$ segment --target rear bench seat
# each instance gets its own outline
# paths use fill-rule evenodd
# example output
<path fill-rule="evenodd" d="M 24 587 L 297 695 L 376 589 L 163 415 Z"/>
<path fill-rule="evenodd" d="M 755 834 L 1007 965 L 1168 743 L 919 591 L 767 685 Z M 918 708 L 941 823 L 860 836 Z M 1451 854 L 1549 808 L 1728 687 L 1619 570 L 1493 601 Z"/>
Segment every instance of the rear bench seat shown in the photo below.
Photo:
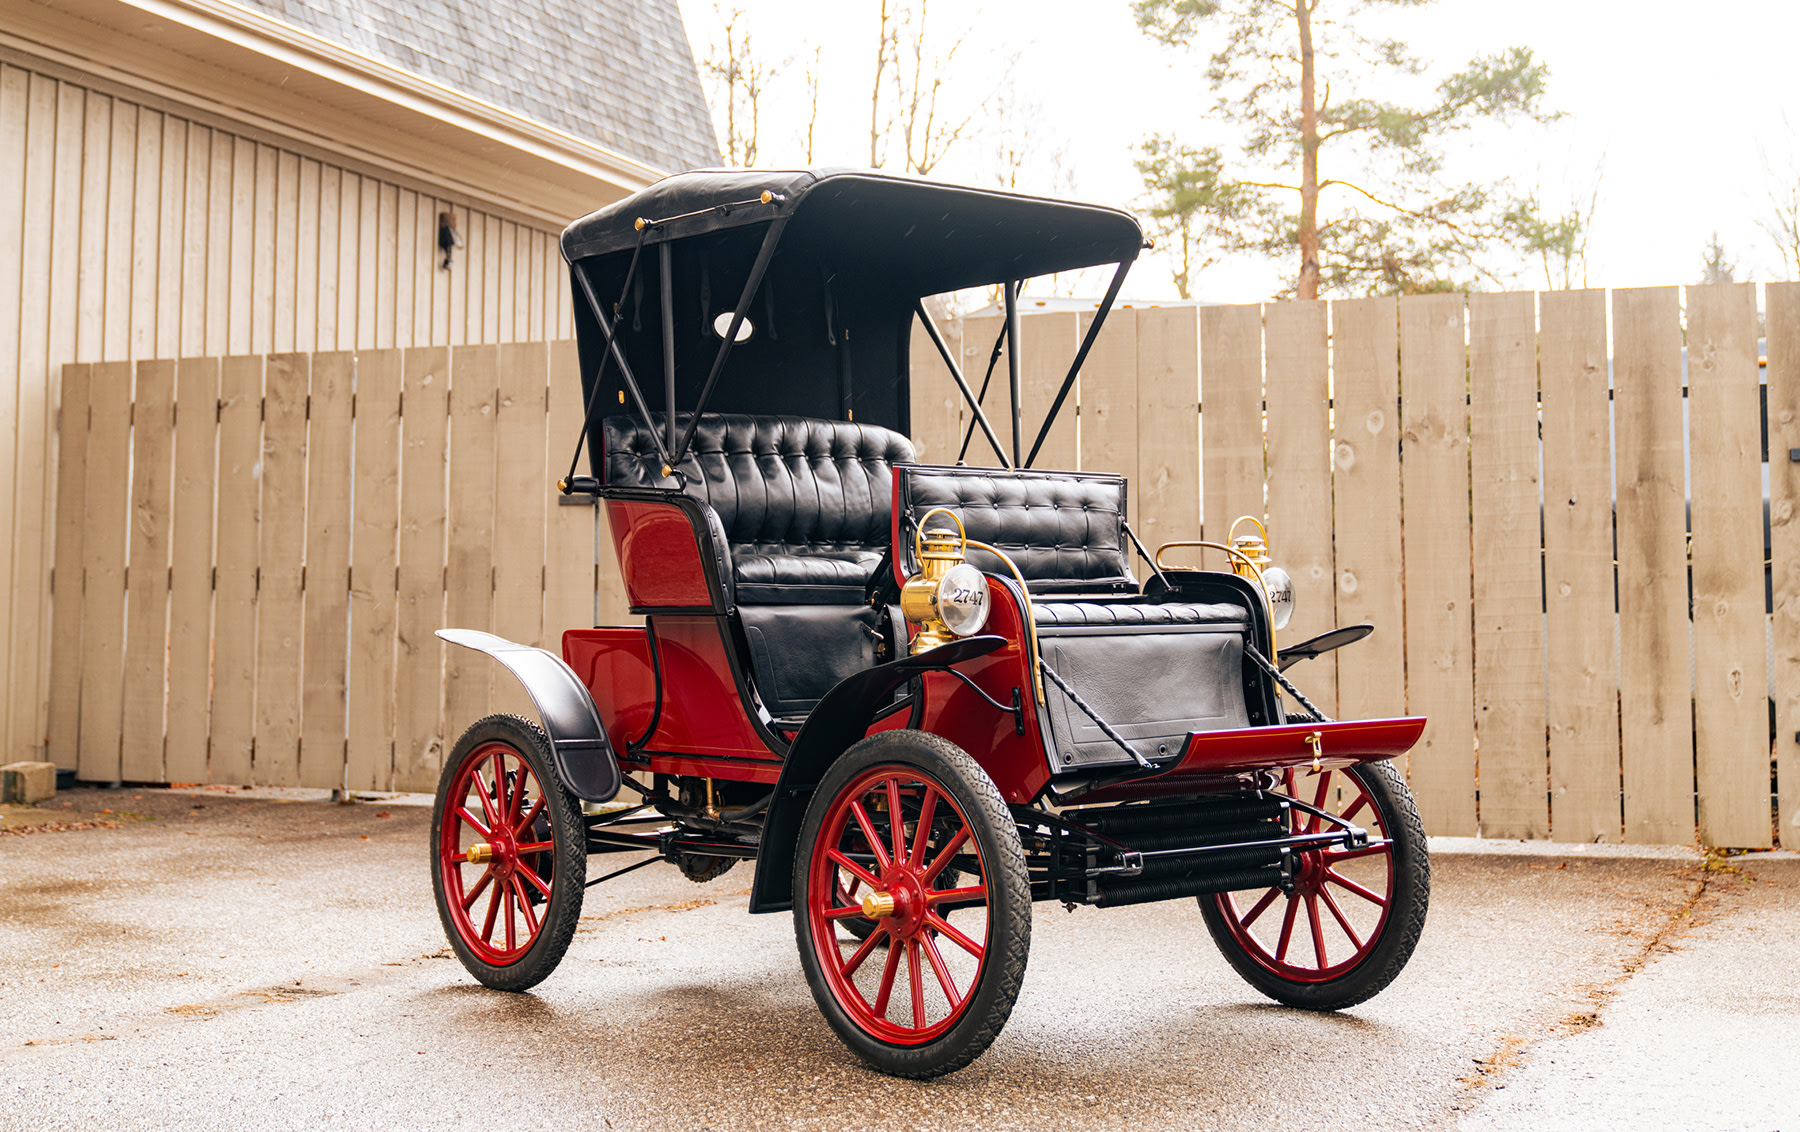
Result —
<path fill-rule="evenodd" d="M 604 480 L 610 486 L 675 488 L 709 505 L 719 516 L 731 553 L 737 603 L 745 605 L 792 604 L 856 605 L 889 542 L 893 465 L 914 461 L 914 448 L 905 436 L 880 426 L 800 417 L 704 413 L 680 470 L 686 483 L 663 477 L 655 442 L 640 418 L 621 416 L 608 417 L 603 424 Z M 690 416 L 677 415 L 678 428 L 685 428 Z"/>

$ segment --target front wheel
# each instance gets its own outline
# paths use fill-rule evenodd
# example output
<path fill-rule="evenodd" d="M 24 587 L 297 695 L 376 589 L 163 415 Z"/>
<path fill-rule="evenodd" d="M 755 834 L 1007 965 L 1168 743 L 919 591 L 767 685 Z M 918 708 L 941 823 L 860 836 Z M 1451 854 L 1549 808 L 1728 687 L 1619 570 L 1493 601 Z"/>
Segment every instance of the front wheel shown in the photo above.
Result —
<path fill-rule="evenodd" d="M 1291 893 L 1280 888 L 1198 897 L 1206 924 L 1225 958 L 1249 984 L 1284 1005 L 1317 1010 L 1337 1010 L 1363 1002 L 1385 988 L 1407 963 L 1420 937 L 1427 912 L 1430 882 L 1426 837 L 1413 797 L 1390 762 L 1378 762 L 1313 775 L 1287 770 L 1282 793 L 1367 828 L 1371 844 L 1355 849 L 1336 847 L 1300 852 Z M 1322 818 L 1292 808 L 1288 826 L 1294 834 L 1316 833 L 1331 828 Z"/>
<path fill-rule="evenodd" d="M 957 1070 L 981 1055 L 997 1036 L 1017 999 L 1027 961 L 1030 937 L 1030 889 L 1023 850 L 1016 826 L 996 787 L 969 755 L 947 741 L 921 731 L 883 731 L 856 744 L 830 768 L 813 796 L 800 833 L 794 872 L 794 920 L 802 965 L 820 1011 L 846 1044 L 873 1067 L 895 1076 L 926 1078 Z"/>
<path fill-rule="evenodd" d="M 579 803 L 555 776 L 549 739 L 537 724 L 517 716 L 496 715 L 480 720 L 463 733 L 444 767 L 433 811 L 431 860 L 434 896 L 449 944 L 468 971 L 486 987 L 522 991 L 542 981 L 558 965 L 574 934 L 583 900 L 586 865 L 586 834 Z"/>

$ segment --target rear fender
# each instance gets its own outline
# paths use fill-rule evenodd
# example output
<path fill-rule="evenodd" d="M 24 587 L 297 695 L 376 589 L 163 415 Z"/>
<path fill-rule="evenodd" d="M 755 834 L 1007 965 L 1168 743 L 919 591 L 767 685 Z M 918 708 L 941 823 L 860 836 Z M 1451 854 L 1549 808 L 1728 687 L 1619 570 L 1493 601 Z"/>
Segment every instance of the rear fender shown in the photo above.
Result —
<path fill-rule="evenodd" d="M 891 702 L 895 691 L 924 671 L 948 667 L 989 654 L 1008 643 L 1003 636 L 987 635 L 958 640 L 920 654 L 905 656 L 847 677 L 828 692 L 809 715 L 788 751 L 765 819 L 749 907 L 751 913 L 784 911 L 792 907 L 792 872 L 800 828 L 811 797 L 831 764 L 849 747 L 864 737 L 876 714 Z"/>
<path fill-rule="evenodd" d="M 489 655 L 509 670 L 520 681 L 536 707 L 553 748 L 556 771 L 564 786 L 585 802 L 599 803 L 611 800 L 621 787 L 621 772 L 591 695 L 571 668 L 559 656 L 542 649 L 517 644 L 487 633 L 468 629 L 440 629 L 436 635 L 450 643 Z"/>

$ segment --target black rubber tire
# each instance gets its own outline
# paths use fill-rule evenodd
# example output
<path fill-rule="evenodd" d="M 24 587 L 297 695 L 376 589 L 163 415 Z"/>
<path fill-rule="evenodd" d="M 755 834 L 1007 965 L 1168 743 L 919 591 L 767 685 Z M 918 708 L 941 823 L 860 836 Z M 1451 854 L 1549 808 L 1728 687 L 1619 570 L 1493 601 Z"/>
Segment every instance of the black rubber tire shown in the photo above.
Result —
<path fill-rule="evenodd" d="M 430 857 L 434 899 L 449 944 L 465 968 L 484 986 L 497 990 L 524 991 L 551 975 L 565 954 L 577 927 L 583 902 L 587 859 L 586 829 L 579 800 L 567 791 L 556 774 L 550 741 L 537 722 L 513 715 L 492 715 L 476 722 L 462 734 L 444 765 L 433 808 Z M 467 945 L 456 928 L 447 902 L 439 844 L 447 796 L 460 765 L 475 751 L 491 743 L 502 743 L 521 755 L 542 787 L 551 839 L 551 895 L 543 907 L 540 932 L 522 956 L 502 967 L 486 962 Z"/>
<path fill-rule="evenodd" d="M 1424 927 L 1429 904 L 1430 868 L 1426 836 L 1416 804 L 1405 782 L 1390 761 L 1356 765 L 1341 772 L 1356 778 L 1370 797 L 1393 844 L 1394 884 L 1388 916 L 1367 955 L 1345 973 L 1323 982 L 1300 982 L 1285 978 L 1259 964 L 1234 937 L 1214 896 L 1197 897 L 1204 920 L 1223 956 L 1247 982 L 1268 997 L 1287 1006 L 1318 1011 L 1336 1011 L 1367 1001 L 1389 985 L 1410 960 Z"/>
<path fill-rule="evenodd" d="M 1015 822 L 992 780 L 966 752 L 941 737 L 917 730 L 893 730 L 870 736 L 853 745 L 829 768 L 809 804 L 798 840 L 793 881 L 795 931 L 802 965 L 819 1010 L 846 1045 L 873 1068 L 890 1075 L 915 1079 L 936 1077 L 964 1067 L 985 1052 L 1003 1028 L 1019 995 L 1029 955 L 1031 928 L 1031 894 L 1023 846 Z M 836 999 L 822 971 L 812 942 L 808 906 L 809 868 L 824 819 L 833 799 L 864 771 L 882 765 L 897 765 L 924 772 L 952 795 L 965 816 L 988 872 L 988 953 L 970 1004 L 960 1020 L 938 1039 L 923 1045 L 897 1045 L 876 1038 L 859 1027 Z"/>

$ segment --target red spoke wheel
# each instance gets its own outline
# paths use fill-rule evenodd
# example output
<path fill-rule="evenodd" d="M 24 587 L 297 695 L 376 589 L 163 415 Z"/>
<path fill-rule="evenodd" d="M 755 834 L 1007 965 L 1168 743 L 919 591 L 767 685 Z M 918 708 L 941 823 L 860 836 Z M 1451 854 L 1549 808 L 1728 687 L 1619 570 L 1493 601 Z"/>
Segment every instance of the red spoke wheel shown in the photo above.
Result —
<path fill-rule="evenodd" d="M 1424 831 L 1412 796 L 1391 763 L 1381 762 L 1313 774 L 1289 769 L 1279 792 L 1359 825 L 1371 834 L 1368 847 L 1316 849 L 1299 854 L 1292 893 L 1274 888 L 1198 898 L 1208 928 L 1227 960 L 1250 984 L 1284 1005 L 1321 1010 L 1341 1009 L 1367 1000 L 1389 984 L 1410 959 L 1424 925 L 1429 898 L 1429 862 Z M 1329 830 L 1330 823 L 1297 807 L 1290 810 L 1289 828 L 1296 835 Z"/>
<path fill-rule="evenodd" d="M 548 738 L 536 723 L 514 716 L 492 716 L 475 723 L 461 736 L 443 769 L 433 813 L 432 854 L 434 896 L 448 940 L 464 966 L 486 987 L 517 991 L 531 987 L 549 975 L 565 954 L 579 918 L 586 872 L 586 834 L 579 803 L 556 778 Z"/>
<path fill-rule="evenodd" d="M 986 1050 L 1008 1018 L 1022 981 L 1029 950 L 1030 892 L 1023 850 L 1015 823 L 992 781 L 967 754 L 940 737 L 899 729 L 874 735 L 853 746 L 829 769 L 807 809 L 795 865 L 795 923 L 802 963 L 819 1009 L 847 1045 L 878 1070 L 904 1077 L 931 1077 L 961 1068 Z"/>

